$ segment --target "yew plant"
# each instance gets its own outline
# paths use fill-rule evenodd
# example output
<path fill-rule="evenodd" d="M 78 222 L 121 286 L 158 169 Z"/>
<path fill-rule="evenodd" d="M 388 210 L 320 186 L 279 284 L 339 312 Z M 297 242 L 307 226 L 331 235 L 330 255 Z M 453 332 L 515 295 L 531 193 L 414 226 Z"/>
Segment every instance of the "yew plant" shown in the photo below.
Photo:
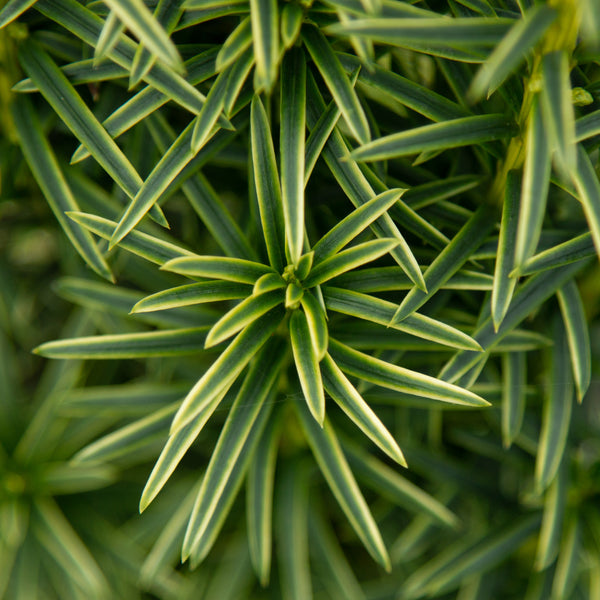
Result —
<path fill-rule="evenodd" d="M 600 599 L 600 393 L 593 376 L 600 335 L 600 179 L 600 3 L 590 0 L 11 0 L 0 3 L 1 196 L 0 249 L 6 253 L 0 280 L 0 598 L 378 599 Z M 51 242 L 35 237 L 42 218 Z M 22 266 L 49 265 L 35 277 Z"/>

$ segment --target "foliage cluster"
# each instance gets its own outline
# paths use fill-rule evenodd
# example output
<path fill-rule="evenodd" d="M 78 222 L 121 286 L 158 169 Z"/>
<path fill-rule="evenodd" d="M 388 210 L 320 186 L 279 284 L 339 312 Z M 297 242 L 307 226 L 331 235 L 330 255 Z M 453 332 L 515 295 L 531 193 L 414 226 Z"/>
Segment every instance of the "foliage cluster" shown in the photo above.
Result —
<path fill-rule="evenodd" d="M 2 120 L 0 224 L 0 481 L 0 598 L 282 598 L 385 599 L 600 598 L 600 399 L 592 376 L 598 351 L 600 223 L 600 3 L 590 0 L 8 0 L 0 10 L 0 116 Z"/>

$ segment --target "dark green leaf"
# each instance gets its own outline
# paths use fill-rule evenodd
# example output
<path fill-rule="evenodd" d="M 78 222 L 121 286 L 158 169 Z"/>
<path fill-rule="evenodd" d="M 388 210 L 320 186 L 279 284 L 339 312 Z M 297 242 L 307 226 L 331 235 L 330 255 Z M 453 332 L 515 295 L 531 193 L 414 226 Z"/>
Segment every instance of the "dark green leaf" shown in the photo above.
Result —
<path fill-rule="evenodd" d="M 192 277 L 212 277 L 234 282 L 254 284 L 259 277 L 273 271 L 270 267 L 256 262 L 235 258 L 211 256 L 201 256 L 196 255 L 186 257 L 176 258 L 165 263 L 161 268 L 165 270 Z"/>
<path fill-rule="evenodd" d="M 114 278 L 105 260 L 90 234 L 83 227 L 75 224 L 64 215 L 68 211 L 78 211 L 79 208 L 59 166 L 55 156 L 47 140 L 44 136 L 35 111 L 26 98 L 12 104 L 11 113 L 23 152 L 37 182 L 58 221 L 76 250 L 93 270 L 104 278 L 114 282 Z"/>
<path fill-rule="evenodd" d="M 592 233 L 584 233 L 565 242 L 543 251 L 531 257 L 525 261 L 513 275 L 529 275 L 544 270 L 572 263 L 596 255 Z"/>
<path fill-rule="evenodd" d="M 324 385 L 327 392 L 347 415 L 378 447 L 399 464 L 406 467 L 407 465 L 401 450 L 393 437 L 384 425 L 332 359 L 330 355 L 326 354 L 322 362 L 322 372 Z"/>
<path fill-rule="evenodd" d="M 309 498 L 308 475 L 305 468 L 300 465 L 288 465 L 286 471 L 281 475 L 277 498 L 276 525 L 279 570 L 281 579 L 280 583 L 283 600 L 302 600 L 313 597 L 309 556 L 308 524 L 309 506 Z"/>
<path fill-rule="evenodd" d="M 325 420 L 321 429 L 306 407 L 303 402 L 297 401 L 296 406 L 302 426 L 319 467 L 336 499 L 352 525 L 365 547 L 374 559 L 387 570 L 391 568 L 388 554 L 379 531 L 366 502 L 353 476 L 331 425 Z"/>
<path fill-rule="evenodd" d="M 526 355 L 522 352 L 510 352 L 502 355 L 502 373 L 503 377 L 502 398 L 502 434 L 504 447 L 509 448 L 519 434 L 523 421 L 526 397 Z"/>
<path fill-rule="evenodd" d="M 319 240 L 313 247 L 315 265 L 325 259 L 335 254 L 389 209 L 403 194 L 403 190 L 391 189 L 378 195 L 374 198 L 358 207 L 323 236 Z"/>
<path fill-rule="evenodd" d="M 469 336 L 446 324 L 426 316 L 414 313 L 398 323 L 390 324 L 397 309 L 396 304 L 369 295 L 334 287 L 324 287 L 324 298 L 328 309 L 350 315 L 433 341 L 437 343 L 463 349 L 481 350 L 479 344 Z"/>
<path fill-rule="evenodd" d="M 256 63 L 256 74 L 258 87 L 270 92 L 277 77 L 277 68 L 279 60 L 279 25 L 278 6 L 276 0 L 250 0 L 250 11 L 254 52 Z"/>
<path fill-rule="evenodd" d="M 4 27 L 16 19 L 34 4 L 38 0 L 9 0 L 6 4 L 0 11 L 0 28 Z"/>
<path fill-rule="evenodd" d="M 250 17 L 245 17 L 229 36 L 219 50 L 216 60 L 216 67 L 219 72 L 223 70 L 235 62 L 252 44 L 252 27 Z"/>
<path fill-rule="evenodd" d="M 270 128 L 265 110 L 259 97 L 255 96 L 252 101 L 251 112 L 251 137 L 252 159 L 254 171 L 254 181 L 259 207 L 261 222 L 270 262 L 274 269 L 281 273 L 287 263 L 285 255 L 285 224 L 282 206 L 280 185 Z"/>
<path fill-rule="evenodd" d="M 511 137 L 517 134 L 518 130 L 515 124 L 504 116 L 491 114 L 467 117 L 424 126 L 383 137 L 363 145 L 352 152 L 350 156 L 357 161 L 373 161 L 400 157 L 428 151 L 445 150 L 458 147 Z"/>
<path fill-rule="evenodd" d="M 571 418 L 573 395 L 573 383 L 569 361 L 566 336 L 562 324 L 557 321 L 554 327 L 554 346 L 552 350 L 552 363 L 549 375 L 549 387 L 545 393 L 542 420 L 542 429 L 540 435 L 536 460 L 535 478 L 537 487 L 540 492 L 546 489 L 556 475 L 566 447 Z"/>
<path fill-rule="evenodd" d="M 515 267 L 518 273 L 519 266 L 534 253 L 540 236 L 548 192 L 551 165 L 550 160 L 551 154 L 542 117 L 538 98 L 534 97 L 529 115 L 526 138 L 525 159 L 518 227 L 515 251 Z"/>
<path fill-rule="evenodd" d="M 204 347 L 209 348 L 227 339 L 249 325 L 267 312 L 283 302 L 283 294 L 279 289 L 261 294 L 249 296 L 228 312 L 215 323 L 208 333 Z"/>
<path fill-rule="evenodd" d="M 589 158 L 583 148 L 580 145 L 577 149 L 577 167 L 574 175 L 574 179 L 579 195 L 594 242 L 598 256 L 600 257 L 600 183 Z"/>
<path fill-rule="evenodd" d="M 397 246 L 398 242 L 394 239 L 388 239 L 382 238 L 362 243 L 340 252 L 324 260 L 311 270 L 310 274 L 302 284 L 306 287 L 313 287 L 345 272 L 372 261 L 380 257 L 389 252 Z"/>
<path fill-rule="evenodd" d="M 250 286 L 234 282 L 218 281 L 209 281 L 186 285 L 161 291 L 146 297 L 136 303 L 131 310 L 132 313 L 141 313 L 211 302 L 244 298 L 252 292 Z"/>
<path fill-rule="evenodd" d="M 469 391 L 435 378 L 391 364 L 357 351 L 337 341 L 330 338 L 329 350 L 332 358 L 344 372 L 380 386 L 402 392 L 446 402 L 476 407 L 481 407 L 490 405 L 484 399 Z"/>
<path fill-rule="evenodd" d="M 472 100 L 477 100 L 485 95 L 489 97 L 520 64 L 546 32 L 557 16 L 557 11 L 547 5 L 538 5 L 527 12 L 522 20 L 516 23 L 496 47 L 488 59 L 479 69 L 472 81 L 469 90 L 469 95 Z"/>
<path fill-rule="evenodd" d="M 154 54 L 162 61 L 177 72 L 183 72 L 183 64 L 175 45 L 170 39 L 164 29 L 141 0 L 106 0 L 107 5 L 136 37 Z"/>
<path fill-rule="evenodd" d="M 189 392 L 173 420 L 171 431 L 171 435 L 186 425 L 202 411 L 203 407 L 210 403 L 221 391 L 228 389 L 256 353 L 276 330 L 283 316 L 281 309 L 274 309 L 253 322 L 236 337 Z"/>
<path fill-rule="evenodd" d="M 575 122 L 571 90 L 569 58 L 567 51 L 558 50 L 546 54 L 542 57 L 541 64 L 542 81 L 541 102 L 544 124 L 547 129 L 551 147 L 555 150 L 559 164 L 566 174 L 570 174 L 574 171 L 577 161 L 575 143 Z"/>
<path fill-rule="evenodd" d="M 306 46 L 321 75 L 334 98 L 349 128 L 360 143 L 365 144 L 370 141 L 371 136 L 367 119 L 356 93 L 337 58 L 323 35 L 316 27 L 305 27 L 302 34 Z"/>
<path fill-rule="evenodd" d="M 395 324 L 415 311 L 432 297 L 435 293 L 468 259 L 473 251 L 477 249 L 486 236 L 491 230 L 494 224 L 490 216 L 490 209 L 484 205 L 478 209 L 441 253 L 435 259 L 425 272 L 424 277 L 427 293 L 415 287 L 407 294 L 397 310 L 391 322 Z"/>
<path fill-rule="evenodd" d="M 280 432 L 280 420 L 271 419 L 259 441 L 251 462 L 247 479 L 246 506 L 248 538 L 251 559 L 257 575 L 262 585 L 266 586 L 269 581 L 271 567 L 272 547 L 272 520 L 273 492 L 276 462 Z"/>
<path fill-rule="evenodd" d="M 306 67 L 304 55 L 302 49 L 293 49 L 285 54 L 281 67 L 280 136 L 281 193 L 285 227 L 286 246 L 291 263 L 296 264 L 302 253 L 304 238 L 304 195 L 305 157 Z"/>
<path fill-rule="evenodd" d="M 558 299 L 566 332 L 575 384 L 576 384 L 578 401 L 581 402 L 590 385 L 591 379 L 591 354 L 589 330 L 583 305 L 576 283 L 571 280 L 557 292 Z"/>
<path fill-rule="evenodd" d="M 136 231 L 132 231 L 119 242 L 119 246 L 154 263 L 161 265 L 176 258 L 197 256 L 188 250 L 150 235 Z M 106 240 L 110 240 L 117 226 L 115 222 L 98 216 L 80 212 L 67 212 L 67 216 L 87 229 Z"/>
<path fill-rule="evenodd" d="M 293 311 L 289 321 L 289 327 L 290 339 L 296 368 L 304 397 L 314 419 L 322 426 L 325 415 L 325 399 L 318 355 L 315 350 L 315 344 L 311 337 L 311 332 L 306 316 L 302 310 L 297 309 Z"/>
<path fill-rule="evenodd" d="M 491 296 L 491 306 L 492 318 L 497 329 L 508 309 L 517 281 L 509 276 L 514 263 L 515 246 L 518 223 L 520 192 L 520 178 L 516 172 L 512 171 L 508 173 L 505 185 L 505 192 L 494 275 L 494 283 Z"/>
<path fill-rule="evenodd" d="M 37 354 L 51 358 L 121 359 L 132 358 L 142 358 L 158 356 L 175 356 L 202 351 L 209 326 L 190 329 L 179 329 L 138 333 L 83 337 L 53 341 L 42 344 L 33 350 Z"/>

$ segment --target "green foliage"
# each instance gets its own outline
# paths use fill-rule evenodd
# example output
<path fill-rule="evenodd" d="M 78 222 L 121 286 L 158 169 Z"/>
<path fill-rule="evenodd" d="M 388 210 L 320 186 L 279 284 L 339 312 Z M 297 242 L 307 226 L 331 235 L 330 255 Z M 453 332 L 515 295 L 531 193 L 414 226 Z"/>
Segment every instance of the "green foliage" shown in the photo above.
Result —
<path fill-rule="evenodd" d="M 597 396 L 600 228 L 600 61 L 599 12 L 594 0 L 416 0 L 173 0 L 145 1 L 9 0 L 0 7 L 0 110 L 6 133 L 0 140 L 0 249 L 7 258 L 0 267 L 0 598 L 356 598 L 408 600 L 422 598 L 596 598 L 600 592 L 600 425 Z M 47 224 L 50 210 L 62 232 Z"/>

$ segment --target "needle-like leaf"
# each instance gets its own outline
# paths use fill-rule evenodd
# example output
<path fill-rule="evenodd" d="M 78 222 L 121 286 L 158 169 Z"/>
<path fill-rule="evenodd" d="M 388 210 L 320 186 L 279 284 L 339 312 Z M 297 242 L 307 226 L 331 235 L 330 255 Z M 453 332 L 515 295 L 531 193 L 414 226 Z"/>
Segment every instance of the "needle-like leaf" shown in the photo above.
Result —
<path fill-rule="evenodd" d="M 402 392 L 446 402 L 475 407 L 482 407 L 490 405 L 484 399 L 469 391 L 435 378 L 388 363 L 355 350 L 330 338 L 330 353 L 333 359 L 342 371 L 380 386 Z"/>
<path fill-rule="evenodd" d="M 239 457 L 232 467 L 228 478 L 218 498 L 213 498 L 202 493 L 202 487 L 197 497 L 193 511 L 185 534 L 182 551 L 182 559 L 190 558 L 190 564 L 193 569 L 204 559 L 212 547 L 228 513 L 241 485 L 258 442 L 261 438 L 269 419 L 273 403 L 267 402 L 262 403 L 262 408 L 255 420 L 244 444 L 239 453 Z M 223 596 L 217 593 L 215 599 Z"/>
<path fill-rule="evenodd" d="M 262 585 L 266 586 L 269 581 L 271 567 L 272 549 L 272 519 L 273 493 L 276 461 L 279 441 L 281 432 L 280 427 L 281 421 L 277 419 L 271 419 L 257 444 L 256 450 L 252 458 L 247 478 L 246 507 L 249 546 L 252 563 Z"/>
<path fill-rule="evenodd" d="M 538 571 L 545 569 L 553 563 L 558 553 L 562 531 L 567 497 L 569 478 L 567 461 L 563 460 L 555 478 L 546 491 L 544 497 L 544 506 L 543 515 L 536 554 L 535 567 Z"/>
<path fill-rule="evenodd" d="M 281 193 L 271 133 L 266 113 L 260 98 L 256 96 L 252 99 L 251 114 L 251 137 L 252 159 L 254 171 L 254 180 L 263 232 L 270 262 L 274 269 L 281 273 L 287 263 L 285 255 L 285 241 L 284 237 L 285 225 L 281 197 Z"/>
<path fill-rule="evenodd" d="M 537 43 L 544 35 L 557 16 L 557 11 L 547 5 L 537 5 L 528 10 L 522 20 L 517 22 L 509 31 L 478 71 L 472 81 L 468 93 L 471 100 L 476 101 L 486 94 L 488 98 L 520 64 Z"/>
<path fill-rule="evenodd" d="M 201 410 L 194 419 L 175 433 L 169 436 L 152 470 L 141 495 L 139 506 L 140 513 L 146 509 L 162 489 L 190 447 L 194 442 L 226 394 L 228 390 L 223 389 L 209 402 Z M 178 407 L 174 406 L 167 416 L 166 429 Z"/>
<path fill-rule="evenodd" d="M 296 401 L 296 407 L 302 426 L 319 467 L 338 502 L 367 550 L 378 563 L 388 570 L 391 568 L 388 554 L 380 533 L 367 504 L 351 472 L 332 427 L 326 419 L 321 429 L 304 404 Z"/>
<path fill-rule="evenodd" d="M 576 132 L 575 135 L 575 141 L 579 142 L 590 138 L 600 134 L 600 110 L 597 110 L 577 119 L 575 123 Z"/>
<path fill-rule="evenodd" d="M 111 11 L 107 16 L 94 49 L 94 56 L 93 63 L 96 65 L 100 64 L 107 57 L 117 44 L 126 27 L 120 20 L 115 12 Z"/>
<path fill-rule="evenodd" d="M 161 291 L 146 297 L 136 303 L 131 310 L 131 313 L 140 313 L 164 310 L 179 307 L 218 301 L 246 298 L 252 291 L 250 286 L 235 282 L 215 280 L 180 286 Z"/>
<path fill-rule="evenodd" d="M 526 138 L 525 161 L 521 195 L 521 199 L 515 251 L 515 265 L 516 269 L 535 252 L 540 235 L 548 191 L 551 165 L 550 160 L 551 154 L 538 100 L 536 96 L 532 102 L 531 110 L 529 114 Z"/>
<path fill-rule="evenodd" d="M 220 435 L 205 474 L 193 508 L 184 546 L 190 544 L 189 532 L 193 532 L 195 536 L 205 529 L 206 524 L 212 517 L 237 461 L 241 459 L 241 453 L 264 403 L 268 398 L 279 373 L 284 355 L 282 341 L 274 341 L 263 348 L 257 357 L 245 378 Z M 193 539 L 190 545 L 194 545 Z"/>
<path fill-rule="evenodd" d="M 157 3 L 153 16 L 158 25 L 162 26 L 165 32 L 170 35 L 174 29 L 181 15 L 181 6 L 184 0 L 162 0 Z M 152 67 L 157 56 L 151 52 L 151 48 L 147 49 L 142 42 L 138 46 L 132 64 L 130 76 L 130 88 L 134 87 L 148 72 Z M 181 68 L 185 69 L 185 64 Z"/>
<path fill-rule="evenodd" d="M 251 46 L 253 42 L 251 19 L 250 17 L 245 17 L 229 36 L 219 50 L 216 60 L 216 67 L 219 72 L 222 71 L 232 64 Z"/>
<path fill-rule="evenodd" d="M 106 0 L 107 5 L 144 45 L 148 49 L 167 65 L 177 72 L 183 72 L 183 63 L 175 46 L 164 29 L 141 0 Z"/>
<path fill-rule="evenodd" d="M 378 292 L 410 290 L 414 285 L 400 267 L 377 267 L 351 271 L 333 279 L 330 284 L 337 287 L 341 287 L 364 293 L 374 293 Z M 459 271 L 443 284 L 440 289 L 471 290 L 491 290 L 493 279 L 491 275 L 463 269 Z"/>
<path fill-rule="evenodd" d="M 385 136 L 366 144 L 351 152 L 350 156 L 357 161 L 373 161 L 400 157 L 428 151 L 445 150 L 462 146 L 481 143 L 514 136 L 518 131 L 516 125 L 504 116 L 491 114 L 468 117 L 433 124 Z"/>
<path fill-rule="evenodd" d="M 314 343 L 311 337 L 311 333 L 306 316 L 302 310 L 298 309 L 293 311 L 289 321 L 289 327 L 290 339 L 296 368 L 304 397 L 314 419 L 322 426 L 325 415 L 325 399 L 318 355 L 315 351 Z"/>
<path fill-rule="evenodd" d="M 112 432 L 96 440 L 76 453 L 72 460 L 76 463 L 84 463 L 98 461 L 112 461 L 123 457 L 141 447 L 154 442 L 155 434 L 164 434 L 167 430 L 171 419 L 177 408 L 178 402 L 170 405 L 163 407 L 152 413 Z"/>
<path fill-rule="evenodd" d="M 322 283 L 345 272 L 377 259 L 390 251 L 398 245 L 396 239 L 388 239 L 382 238 L 362 243 L 340 252 L 324 260 L 312 269 L 309 275 L 304 282 L 305 287 L 313 287 Z"/>
<path fill-rule="evenodd" d="M 216 278 L 234 282 L 253 284 L 260 277 L 273 271 L 270 267 L 256 262 L 240 259 L 227 257 L 205 256 L 193 256 L 176 258 L 164 264 L 161 269 L 192 277 L 199 277 Z"/>
<path fill-rule="evenodd" d="M 322 368 L 323 383 L 327 392 L 354 423 L 382 450 L 395 461 L 403 466 L 407 466 L 405 459 L 397 443 L 388 430 L 352 384 L 345 376 L 333 360 L 327 353 L 321 364 Z"/>
<path fill-rule="evenodd" d="M 315 552 L 318 564 L 326 566 L 327 576 L 323 578 L 323 584 L 333 598 L 338 594 L 346 600 L 365 600 L 365 596 L 347 559 L 343 552 L 338 539 L 329 521 L 317 510 L 310 510 L 309 515 L 309 528 L 311 548 L 311 553 Z"/>
<path fill-rule="evenodd" d="M 536 254 L 525 261 L 514 274 L 517 275 L 529 275 L 540 271 L 549 269 L 568 264 L 594 256 L 596 253 L 592 234 L 588 232 Z"/>
<path fill-rule="evenodd" d="M 319 361 L 321 361 L 325 355 L 327 348 L 329 335 L 325 312 L 320 303 L 311 291 L 306 291 L 302 297 L 301 302 L 302 307 L 306 316 L 310 337 L 314 347 L 314 351 Z"/>
<path fill-rule="evenodd" d="M 229 388 L 235 379 L 274 332 L 277 328 L 283 316 L 281 309 L 274 309 L 253 322 L 236 337 L 189 392 L 173 420 L 171 431 L 171 436 L 197 416 L 212 399 L 222 391 Z"/>
<path fill-rule="evenodd" d="M 344 440 L 343 447 L 347 450 L 349 463 L 359 479 L 367 485 L 392 501 L 396 504 L 419 514 L 426 514 L 432 517 L 438 523 L 447 527 L 456 528 L 459 524 L 459 518 L 438 500 L 391 468 L 374 456 L 367 453 L 349 441 Z"/>
<path fill-rule="evenodd" d="M 206 102 L 195 120 L 191 142 L 191 148 L 194 155 L 197 154 L 214 133 L 213 129 L 224 107 L 225 97 L 225 93 L 233 68 L 231 67 L 222 70 L 212 85 L 208 94 Z"/>
<path fill-rule="evenodd" d="M 570 425 L 573 397 L 573 383 L 569 361 L 569 355 L 567 345 L 567 340 L 562 323 L 556 321 L 554 328 L 554 346 L 552 350 L 552 362 L 550 374 L 549 388 L 545 394 L 541 430 L 536 460 L 535 479 L 537 487 L 540 492 L 546 489 L 556 475 L 566 447 L 568 433 Z"/>
<path fill-rule="evenodd" d="M 256 72 L 258 87 L 270 91 L 275 83 L 279 58 L 279 25 L 278 6 L 276 0 L 250 0 L 250 11 L 252 30 L 252 37 L 256 62 Z"/>
<path fill-rule="evenodd" d="M 574 179 L 579 195 L 594 242 L 598 256 L 600 257 L 600 183 L 589 158 L 584 149 L 579 145 L 577 149 L 577 167 L 574 175 Z"/>
<path fill-rule="evenodd" d="M 510 171 L 507 176 L 505 192 L 494 275 L 494 283 L 491 298 L 491 306 L 492 318 L 497 329 L 507 311 L 517 282 L 516 278 L 509 278 L 514 262 L 515 245 L 518 223 L 520 192 L 520 179 L 515 171 Z"/>
<path fill-rule="evenodd" d="M 370 87 L 376 92 L 387 94 L 396 101 L 433 121 L 438 122 L 465 117 L 470 114 L 468 110 L 455 102 L 416 82 L 374 64 L 368 69 L 361 68 L 361 62 L 357 57 L 343 53 L 336 54 L 347 72 L 352 72 L 360 67 L 360 72 L 358 76 L 360 82 Z"/>
<path fill-rule="evenodd" d="M 67 580 L 73 579 L 81 589 L 92 597 L 100 597 L 107 593 L 109 589 L 108 583 L 96 561 L 53 499 L 41 496 L 34 501 L 32 523 L 33 533 L 47 553 L 47 557 L 52 557 Z"/>
<path fill-rule="evenodd" d="M 298 465 L 290 464 L 280 478 L 280 483 L 277 490 L 276 533 L 278 556 L 278 562 L 281 580 L 282 599 L 290 600 L 300 600 L 313 597 L 309 556 L 308 522 L 309 508 L 309 497 L 308 474 L 302 464 Z"/>
<path fill-rule="evenodd" d="M 247 326 L 261 316 L 276 306 L 284 301 L 284 295 L 281 290 L 275 290 L 261 294 L 249 296 L 228 312 L 215 323 L 208 333 L 204 347 L 209 348 L 227 339 Z"/>
<path fill-rule="evenodd" d="M 127 71 L 118 65 L 111 62 L 103 62 L 98 65 L 94 65 L 93 59 L 86 59 L 64 65 L 59 68 L 71 83 L 72 85 L 76 85 L 92 83 L 109 80 L 108 81 L 127 76 Z M 28 93 L 40 91 L 30 78 L 26 78 L 13 86 L 12 91 L 19 93 Z"/>
<path fill-rule="evenodd" d="M 54 62 L 37 43 L 31 41 L 21 47 L 19 56 L 22 65 L 43 95 L 67 126 L 80 141 L 85 144 L 92 155 L 114 180 L 132 198 L 142 185 L 142 180 L 127 158 L 103 128 L 92 113 Z"/>
<path fill-rule="evenodd" d="M 120 359 L 133 358 L 142 358 L 158 356 L 175 356 L 202 351 L 209 326 L 190 329 L 179 329 L 149 332 L 94 336 L 66 339 L 43 343 L 32 351 L 39 355 L 54 358 Z"/>
<path fill-rule="evenodd" d="M 0 11 L 0 28 L 4 27 L 16 19 L 33 5 L 38 0 L 9 0 L 6 4 Z"/>
<path fill-rule="evenodd" d="M 306 84 L 306 65 L 303 51 L 299 48 L 290 50 L 284 57 L 281 68 L 280 137 L 281 191 L 285 228 L 286 246 L 292 263 L 296 264 L 302 252 L 304 237 L 304 208 L 305 144 Z"/>
<path fill-rule="evenodd" d="M 399 322 L 416 310 L 431 298 L 434 293 L 461 267 L 471 254 L 481 243 L 492 228 L 494 223 L 490 216 L 490 209 L 484 205 L 477 210 L 443 251 L 437 256 L 424 275 L 427 293 L 415 287 L 407 294 L 395 313 L 391 323 Z"/>
<path fill-rule="evenodd" d="M 573 374 L 577 392 L 578 401 L 581 403 L 589 387 L 591 379 L 591 353 L 589 332 L 582 300 L 575 282 L 570 280 L 564 287 L 557 291 L 557 295 L 567 336 Z"/>
<path fill-rule="evenodd" d="M 405 190 L 393 189 L 382 193 L 354 210 L 321 238 L 313 247 L 315 265 L 333 255 L 341 249 L 389 209 L 402 195 Z"/>
<path fill-rule="evenodd" d="M 522 517 L 512 526 L 508 529 L 504 528 L 491 534 L 487 532 L 474 543 L 465 549 L 460 541 L 449 547 L 434 563 L 426 565 L 413 573 L 406 581 L 403 591 L 409 597 L 414 598 L 426 595 L 433 596 L 458 587 L 461 581 L 473 574 L 484 573 L 489 569 L 504 560 L 524 544 L 529 537 L 536 531 L 540 523 L 540 515 Z"/>
<path fill-rule="evenodd" d="M 476 350 L 482 349 L 474 339 L 457 329 L 446 324 L 426 316 L 414 313 L 397 323 L 390 323 L 398 307 L 393 303 L 368 295 L 344 289 L 327 286 L 323 289 L 325 302 L 328 309 L 350 315 L 436 342 L 441 344 L 463 349 Z"/>
<path fill-rule="evenodd" d="M 113 276 L 105 260 L 88 231 L 79 225 L 75 224 L 64 215 L 68 211 L 78 211 L 79 209 L 73 194 L 67 183 L 54 154 L 43 132 L 35 111 L 27 99 L 22 99 L 11 106 L 11 114 L 23 152 L 38 184 L 42 190 L 47 201 L 61 226 L 75 248 L 88 265 L 97 273 L 106 279 L 114 282 Z"/>
<path fill-rule="evenodd" d="M 512 20 L 504 18 L 495 18 L 475 17 L 450 19 L 441 17 L 431 18 L 387 18 L 359 19 L 328 26 L 325 31 L 330 34 L 366 37 L 373 42 L 393 45 L 408 49 L 469 62 L 483 62 L 486 57 L 481 49 L 494 45 L 501 40 L 512 24 Z"/>
<path fill-rule="evenodd" d="M 520 432 L 524 416 L 526 395 L 526 355 L 522 352 L 510 352 L 502 355 L 502 372 L 503 378 L 502 401 L 502 434 L 504 447 L 509 448 Z"/>
<path fill-rule="evenodd" d="M 358 141 L 362 144 L 369 142 L 371 138 L 368 121 L 355 91 L 342 67 L 323 34 L 315 27 L 304 27 L 302 35 L 306 46 L 313 60 L 337 104 L 348 126 Z"/>
<path fill-rule="evenodd" d="M 150 261 L 160 265 L 176 258 L 196 256 L 191 251 L 151 235 L 136 231 L 131 231 L 128 236 L 119 242 L 119 246 Z M 83 212 L 67 212 L 67 216 L 90 231 L 104 239 L 110 240 L 117 226 L 116 222 Z"/>
<path fill-rule="evenodd" d="M 572 100 L 569 61 L 569 57 L 566 51 L 555 51 L 544 55 L 541 61 L 542 85 L 540 96 L 544 124 L 547 129 L 550 145 L 555 152 L 559 164 L 566 174 L 573 174 L 577 161 L 575 143 L 575 121 Z"/>
<path fill-rule="evenodd" d="M 284 5 L 282 10 L 280 22 L 281 38 L 283 45 L 286 50 L 292 47 L 296 40 L 300 32 L 304 16 L 301 5 L 290 3 Z"/>
<path fill-rule="evenodd" d="M 578 515 L 576 513 L 569 516 L 565 528 L 564 538 L 561 541 L 560 548 L 553 580 L 551 593 L 553 598 L 567 598 L 572 594 L 575 583 L 575 577 L 580 567 L 579 558 L 581 547 L 581 532 Z"/>

